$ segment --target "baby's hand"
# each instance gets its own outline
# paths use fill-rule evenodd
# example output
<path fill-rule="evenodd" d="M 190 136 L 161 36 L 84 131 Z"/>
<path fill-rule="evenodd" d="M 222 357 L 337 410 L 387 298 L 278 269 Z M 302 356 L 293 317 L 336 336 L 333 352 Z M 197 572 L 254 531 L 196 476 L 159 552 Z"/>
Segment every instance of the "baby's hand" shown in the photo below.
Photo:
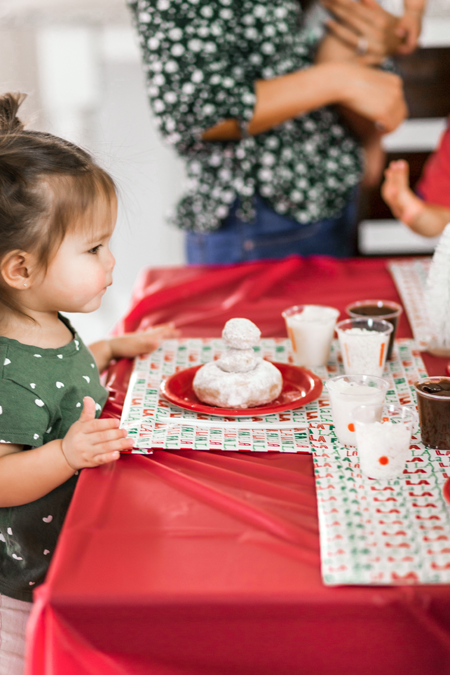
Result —
<path fill-rule="evenodd" d="M 396 30 L 397 35 L 402 38 L 402 44 L 397 48 L 397 53 L 402 54 L 408 54 L 413 52 L 417 47 L 422 25 L 422 14 L 418 11 L 410 11 L 406 10 L 403 16 L 399 20 Z"/>
<path fill-rule="evenodd" d="M 388 168 L 385 171 L 385 180 L 381 187 L 381 193 L 384 200 L 390 208 L 394 216 L 410 227 L 413 224 L 419 213 L 423 211 L 425 204 L 409 187 L 409 166 L 407 162 L 403 160 L 398 160 L 390 163 Z"/>
<path fill-rule="evenodd" d="M 96 466 L 117 460 L 120 456 L 120 450 L 130 450 L 133 446 L 133 440 L 125 438 L 127 431 L 119 428 L 119 420 L 110 418 L 100 419 L 95 419 L 95 401 L 90 397 L 85 397 L 83 401 L 83 408 L 79 420 L 70 427 L 62 442 L 62 451 L 69 466 L 75 470 L 83 468 Z"/>
<path fill-rule="evenodd" d="M 132 358 L 139 355 L 149 353 L 157 349 L 161 341 L 167 339 L 177 337 L 181 332 L 176 329 L 172 323 L 167 323 L 156 326 L 142 332 L 130 333 L 120 336 L 111 338 L 110 343 L 113 358 Z"/>

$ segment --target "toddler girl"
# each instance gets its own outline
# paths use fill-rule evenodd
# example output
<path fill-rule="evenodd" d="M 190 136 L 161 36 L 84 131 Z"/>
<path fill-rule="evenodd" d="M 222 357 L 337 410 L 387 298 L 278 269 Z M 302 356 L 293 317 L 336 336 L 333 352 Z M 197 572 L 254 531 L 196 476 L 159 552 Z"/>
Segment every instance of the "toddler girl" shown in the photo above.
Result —
<path fill-rule="evenodd" d="M 118 460 L 121 451 L 133 446 L 116 419 L 98 419 L 108 395 L 100 383 L 99 374 L 114 358 L 129 357 L 154 350 L 160 339 L 174 335 L 172 325 L 165 325 L 147 332 L 116 337 L 95 343 L 88 349 L 61 312 L 90 312 L 97 309 L 107 288 L 111 283 L 115 260 L 108 247 L 116 222 L 117 203 L 114 183 L 109 175 L 95 163 L 88 153 L 68 142 L 45 133 L 25 130 L 16 115 L 24 96 L 8 94 L 0 97 L 0 675 L 14 675 L 23 671 L 24 633 L 34 589 L 43 582 L 79 476 L 79 470 Z"/>

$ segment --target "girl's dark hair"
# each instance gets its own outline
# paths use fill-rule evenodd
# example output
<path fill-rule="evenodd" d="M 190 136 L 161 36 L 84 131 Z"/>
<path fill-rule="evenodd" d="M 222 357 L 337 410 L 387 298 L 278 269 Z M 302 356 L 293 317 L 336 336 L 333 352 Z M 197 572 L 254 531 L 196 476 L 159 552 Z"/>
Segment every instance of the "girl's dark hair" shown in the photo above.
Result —
<path fill-rule="evenodd" d="M 70 142 L 47 133 L 25 129 L 17 114 L 25 95 L 8 93 L 0 97 L 0 264 L 7 254 L 16 250 L 32 252 L 36 255 L 38 266 L 46 270 L 51 259 L 58 249 L 66 234 L 76 227 L 94 206 L 97 199 L 103 197 L 109 205 L 114 201 L 116 192 L 114 181 L 94 160 L 88 153 Z M 8 295 L 8 289 L 0 279 L 0 303 L 16 312 L 22 313 Z"/>

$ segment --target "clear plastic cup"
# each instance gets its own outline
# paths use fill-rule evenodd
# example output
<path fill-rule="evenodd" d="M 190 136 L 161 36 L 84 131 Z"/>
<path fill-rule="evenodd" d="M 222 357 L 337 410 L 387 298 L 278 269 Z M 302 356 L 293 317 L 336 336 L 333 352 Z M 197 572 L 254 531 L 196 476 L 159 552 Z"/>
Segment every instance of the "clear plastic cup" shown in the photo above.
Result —
<path fill-rule="evenodd" d="M 397 327 L 399 317 L 403 310 L 402 306 L 396 302 L 384 300 L 364 300 L 351 303 L 346 309 L 348 315 L 352 318 L 358 318 L 371 317 L 380 320 L 385 320 L 392 324 L 393 330 L 390 337 L 387 355 L 387 359 L 391 359 Z"/>
<path fill-rule="evenodd" d="M 386 321 L 369 318 L 363 319 L 351 318 L 338 323 L 336 329 L 339 339 L 345 374 L 364 374 L 378 377 L 382 375 L 385 364 L 390 336 L 394 327 Z"/>
<path fill-rule="evenodd" d="M 295 364 L 301 366 L 310 367 L 326 365 L 328 362 L 331 344 L 333 339 L 335 326 L 340 313 L 338 309 L 332 307 L 317 305 L 297 305 L 283 311 L 282 315 L 286 323 L 287 332 L 291 342 Z"/>
<path fill-rule="evenodd" d="M 417 426 L 418 416 L 415 410 L 407 406 L 389 405 L 382 407 L 378 405 L 362 405 L 353 411 L 356 440 L 361 470 L 366 476 L 376 479 L 393 479 L 402 475 L 409 453 L 411 435 Z"/>
<path fill-rule="evenodd" d="M 419 381 L 414 384 L 417 400 L 421 431 L 422 442 L 428 447 L 441 450 L 450 450 L 450 377 L 438 376 L 440 377 L 429 377 Z"/>
<path fill-rule="evenodd" d="M 335 432 L 339 442 L 345 445 L 356 445 L 355 428 L 353 420 L 353 411 L 364 404 L 373 404 L 378 406 L 381 411 L 389 385 L 388 381 L 381 378 L 367 375 L 342 375 L 327 380 L 325 384 L 329 394 Z"/>

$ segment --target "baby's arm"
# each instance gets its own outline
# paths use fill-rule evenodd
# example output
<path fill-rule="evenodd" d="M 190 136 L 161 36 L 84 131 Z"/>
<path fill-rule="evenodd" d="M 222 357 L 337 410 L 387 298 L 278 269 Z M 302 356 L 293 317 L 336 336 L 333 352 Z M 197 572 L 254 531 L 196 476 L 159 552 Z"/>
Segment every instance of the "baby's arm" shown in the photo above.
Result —
<path fill-rule="evenodd" d="M 21 452 L 22 446 L 14 444 L 0 444 L 0 507 L 17 506 L 37 500 L 68 480 L 78 469 L 97 466 L 118 459 L 122 450 L 130 449 L 134 443 L 125 437 L 127 431 L 118 428 L 119 419 L 95 419 L 95 402 L 90 397 L 86 397 L 80 419 L 72 425 L 63 439 L 54 440 L 40 447 Z"/>
<path fill-rule="evenodd" d="M 426 0 L 404 0 L 404 13 L 399 22 L 396 32 L 402 38 L 402 42 L 397 51 L 402 54 L 408 54 L 414 51 L 418 44 L 418 40 L 420 36 L 422 24 L 422 18 L 425 8 Z"/>
<path fill-rule="evenodd" d="M 390 208 L 394 216 L 403 222 L 413 231 L 423 236 L 432 237 L 440 235 L 450 220 L 450 209 L 442 206 L 427 203 L 418 197 L 409 187 L 409 167 L 407 161 L 399 160 L 391 163 L 385 172 L 385 180 L 381 189 L 383 198 Z"/>
<path fill-rule="evenodd" d="M 179 335 L 179 331 L 177 331 L 172 323 L 158 325 L 146 331 L 126 334 L 102 340 L 88 346 L 93 355 L 100 373 L 105 370 L 113 359 L 124 358 L 132 358 L 141 354 L 149 353 L 153 351 L 158 347 L 161 340 L 175 337 Z"/>

